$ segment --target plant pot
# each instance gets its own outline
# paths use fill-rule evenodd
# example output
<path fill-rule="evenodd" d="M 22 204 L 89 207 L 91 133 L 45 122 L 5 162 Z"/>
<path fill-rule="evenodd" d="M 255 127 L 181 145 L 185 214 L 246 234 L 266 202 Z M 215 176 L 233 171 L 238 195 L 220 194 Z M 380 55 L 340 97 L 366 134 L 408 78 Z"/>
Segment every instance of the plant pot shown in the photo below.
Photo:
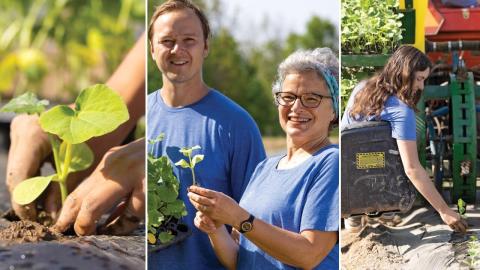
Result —
<path fill-rule="evenodd" d="M 192 231 L 187 225 L 176 219 L 172 219 L 171 221 L 164 225 L 157 228 L 157 232 L 155 236 L 158 239 L 159 232 L 167 231 L 171 231 L 174 236 L 173 240 L 167 243 L 163 244 L 158 240 L 156 244 L 148 244 L 148 252 L 154 252 L 165 249 L 184 240 L 192 234 Z"/>

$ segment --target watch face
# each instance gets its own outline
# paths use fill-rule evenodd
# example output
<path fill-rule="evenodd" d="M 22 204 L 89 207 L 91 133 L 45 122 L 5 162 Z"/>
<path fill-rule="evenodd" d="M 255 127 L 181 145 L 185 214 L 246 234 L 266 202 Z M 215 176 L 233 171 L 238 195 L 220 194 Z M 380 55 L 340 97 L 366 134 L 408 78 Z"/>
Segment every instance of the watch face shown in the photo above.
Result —
<path fill-rule="evenodd" d="M 251 230 L 252 228 L 252 223 L 250 222 L 243 222 L 245 223 L 241 224 L 241 227 L 242 231 L 247 232 Z"/>

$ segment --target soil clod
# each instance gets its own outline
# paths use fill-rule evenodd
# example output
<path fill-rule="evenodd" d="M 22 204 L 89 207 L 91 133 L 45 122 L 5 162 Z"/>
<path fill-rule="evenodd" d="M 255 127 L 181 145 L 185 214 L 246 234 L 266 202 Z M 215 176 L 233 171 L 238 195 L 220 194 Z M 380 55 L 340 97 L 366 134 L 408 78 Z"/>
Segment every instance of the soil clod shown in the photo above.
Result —
<path fill-rule="evenodd" d="M 21 243 L 30 242 L 47 241 L 58 240 L 63 237 L 59 233 L 52 230 L 45 226 L 38 223 L 26 220 L 11 222 L 7 228 L 0 230 L 0 240 L 9 243 Z"/>

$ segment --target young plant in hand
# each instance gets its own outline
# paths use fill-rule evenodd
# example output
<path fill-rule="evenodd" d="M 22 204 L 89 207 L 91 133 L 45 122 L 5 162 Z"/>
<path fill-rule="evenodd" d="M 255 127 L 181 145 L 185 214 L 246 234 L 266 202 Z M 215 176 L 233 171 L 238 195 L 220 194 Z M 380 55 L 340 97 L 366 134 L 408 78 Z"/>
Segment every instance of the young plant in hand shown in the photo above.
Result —
<path fill-rule="evenodd" d="M 205 155 L 195 155 L 192 159 L 192 154 L 193 150 L 201 149 L 201 147 L 197 145 L 190 148 L 185 147 L 179 150 L 184 156 L 188 158 L 188 161 L 182 159 L 175 163 L 176 166 L 180 166 L 183 168 L 188 168 L 191 170 L 192 176 L 192 185 L 196 185 L 200 186 L 196 180 L 195 175 L 194 169 L 197 164 L 203 160 L 204 156 Z"/>
<path fill-rule="evenodd" d="M 76 99 L 74 106 L 58 105 L 45 112 L 48 101 L 39 99 L 32 93 L 27 93 L 13 99 L 0 110 L 4 112 L 35 114 L 39 115 L 39 123 L 41 127 L 48 135 L 51 144 L 56 174 L 51 175 L 34 177 L 23 181 L 16 186 L 12 195 L 15 202 L 22 205 L 30 204 L 43 193 L 51 182 L 57 182 L 60 187 L 62 202 L 67 198 L 67 178 L 70 173 L 87 169 L 92 163 L 94 158 L 93 153 L 85 142 L 93 137 L 101 136 L 111 132 L 129 119 L 128 109 L 119 95 L 107 86 L 102 84 L 97 84 L 83 90 Z"/>

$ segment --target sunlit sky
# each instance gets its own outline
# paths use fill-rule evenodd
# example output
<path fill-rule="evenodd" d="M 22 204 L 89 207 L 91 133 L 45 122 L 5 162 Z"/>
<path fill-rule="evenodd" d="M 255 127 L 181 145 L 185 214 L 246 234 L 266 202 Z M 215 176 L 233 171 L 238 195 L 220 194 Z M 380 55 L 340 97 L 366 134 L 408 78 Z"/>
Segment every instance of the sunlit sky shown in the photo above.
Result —
<path fill-rule="evenodd" d="M 226 12 L 226 24 L 231 28 L 234 35 L 241 40 L 248 40 L 254 37 L 257 39 L 267 39 L 270 37 L 286 37 L 290 32 L 303 33 L 305 29 L 306 22 L 314 15 L 330 20 L 339 30 L 340 10 L 340 0 L 241 0 L 222 0 L 223 7 Z M 267 33 L 260 31 L 266 18 L 269 26 Z"/>

